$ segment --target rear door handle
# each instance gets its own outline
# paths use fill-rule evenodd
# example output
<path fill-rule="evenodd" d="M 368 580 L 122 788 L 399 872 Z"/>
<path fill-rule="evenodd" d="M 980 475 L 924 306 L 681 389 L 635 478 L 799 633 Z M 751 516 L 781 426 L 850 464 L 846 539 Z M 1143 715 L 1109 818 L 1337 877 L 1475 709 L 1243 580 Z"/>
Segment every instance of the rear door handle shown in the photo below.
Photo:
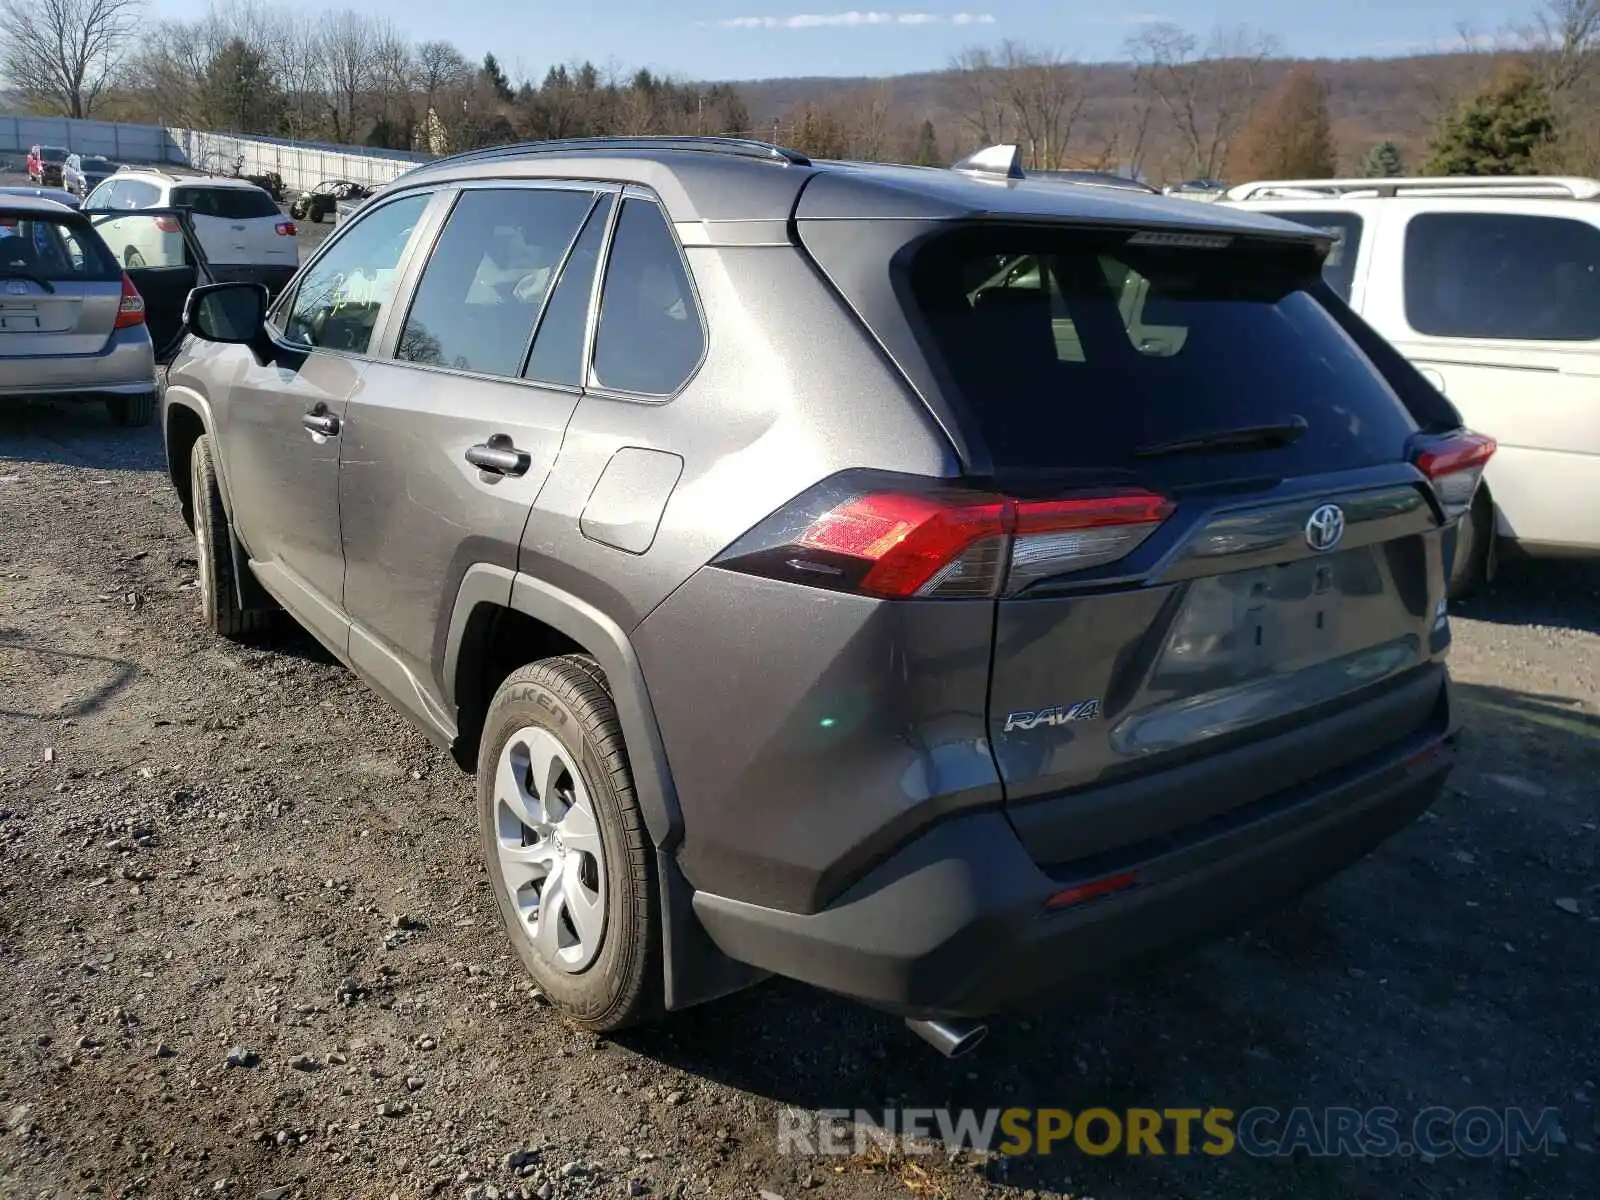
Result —
<path fill-rule="evenodd" d="M 497 434 L 490 437 L 487 442 L 470 446 L 465 452 L 465 458 L 471 464 L 486 472 L 501 476 L 520 476 L 526 473 L 531 465 L 531 455 L 515 447 L 510 437 L 504 434 Z"/>
<path fill-rule="evenodd" d="M 326 411 L 324 406 L 318 405 L 317 407 L 304 413 L 301 418 L 302 424 L 308 431 L 325 436 L 335 436 L 339 433 L 341 425 L 339 417 Z"/>

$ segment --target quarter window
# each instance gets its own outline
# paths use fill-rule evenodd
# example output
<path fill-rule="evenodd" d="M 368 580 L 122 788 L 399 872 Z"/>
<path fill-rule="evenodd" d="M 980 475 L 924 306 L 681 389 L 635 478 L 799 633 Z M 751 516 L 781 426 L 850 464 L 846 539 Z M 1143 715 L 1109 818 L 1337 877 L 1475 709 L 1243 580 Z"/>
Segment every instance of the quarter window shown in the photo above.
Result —
<path fill-rule="evenodd" d="M 429 259 L 395 349 L 397 359 L 513 378 L 520 375 L 537 321 L 556 274 L 594 201 L 594 193 L 580 189 L 469 189 L 459 198 Z"/>
<path fill-rule="evenodd" d="M 660 207 L 651 201 L 629 198 L 623 202 L 606 269 L 594 353 L 594 376 L 599 387 L 660 397 L 677 391 L 697 368 L 705 348 L 703 327 L 682 257 Z"/>
<path fill-rule="evenodd" d="M 308 270 L 296 290 L 284 333 L 289 340 L 303 345 L 361 354 L 367 351 L 379 317 L 392 296 L 398 263 L 431 197 L 412 194 L 384 205 L 350 226 Z"/>
<path fill-rule="evenodd" d="M 1584 221 L 1559 217 L 1479 213 L 1430 213 L 1413 217 L 1406 230 L 1404 263 L 1407 322 L 1419 333 L 1434 336 L 1509 340 L 1582 341 L 1600 339 L 1600 228 Z"/>

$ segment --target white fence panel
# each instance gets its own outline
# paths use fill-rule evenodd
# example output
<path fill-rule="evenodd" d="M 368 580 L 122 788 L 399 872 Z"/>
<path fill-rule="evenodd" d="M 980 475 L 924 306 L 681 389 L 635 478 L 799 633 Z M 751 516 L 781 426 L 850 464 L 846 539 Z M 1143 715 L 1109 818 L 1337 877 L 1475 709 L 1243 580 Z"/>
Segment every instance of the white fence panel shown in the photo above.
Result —
<path fill-rule="evenodd" d="M 369 186 L 385 184 L 428 157 L 420 154 L 267 138 L 253 138 L 186 129 L 108 122 L 8 115 L 0 117 L 0 154 L 22 158 L 33 144 L 61 145 L 74 153 L 102 155 L 119 162 L 185 165 L 219 174 L 231 174 L 237 164 L 240 174 L 279 174 L 287 188 L 309 188 L 326 179 L 346 179 Z"/>

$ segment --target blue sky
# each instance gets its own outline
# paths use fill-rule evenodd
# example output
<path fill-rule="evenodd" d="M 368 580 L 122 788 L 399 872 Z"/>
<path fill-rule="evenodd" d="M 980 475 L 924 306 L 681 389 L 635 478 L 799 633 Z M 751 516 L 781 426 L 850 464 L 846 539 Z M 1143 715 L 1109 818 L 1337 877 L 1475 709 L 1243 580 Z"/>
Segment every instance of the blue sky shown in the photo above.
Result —
<path fill-rule="evenodd" d="M 1145 21 L 1172 20 L 1198 32 L 1244 22 L 1279 35 L 1289 53 L 1300 56 L 1394 55 L 1459 45 L 1459 24 L 1485 35 L 1524 18 L 1536 0 L 1346 0 L 1298 5 L 1278 0 L 1128 0 L 1123 5 L 1037 0 L 914 0 L 904 4 L 830 4 L 825 0 L 429 0 L 388 0 L 380 9 L 415 40 L 448 38 L 474 59 L 493 49 L 514 77 L 540 75 L 554 62 L 584 59 L 631 68 L 641 66 L 696 79 L 730 79 L 796 75 L 859 75 L 901 73 L 942 67 L 963 48 L 1009 38 L 1091 61 L 1118 58 L 1124 41 Z M 151 0 L 159 16 L 191 17 L 204 12 L 209 0 Z"/>

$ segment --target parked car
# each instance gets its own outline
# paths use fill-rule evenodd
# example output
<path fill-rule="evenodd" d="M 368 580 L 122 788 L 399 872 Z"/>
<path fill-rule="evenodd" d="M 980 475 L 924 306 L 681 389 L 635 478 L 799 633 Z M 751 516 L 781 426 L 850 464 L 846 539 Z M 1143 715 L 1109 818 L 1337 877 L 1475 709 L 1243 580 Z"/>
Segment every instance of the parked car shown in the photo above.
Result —
<path fill-rule="evenodd" d="M 81 206 L 77 196 L 63 189 L 31 186 L 0 186 L 0 197 L 11 196 L 29 196 L 53 201 L 75 209 Z"/>
<path fill-rule="evenodd" d="M 359 184 L 346 180 L 325 180 L 294 198 L 290 207 L 290 215 L 298 220 L 309 220 L 314 223 L 320 223 L 333 214 L 341 202 L 363 200 L 371 194 L 370 190 Z"/>
<path fill-rule="evenodd" d="M 66 148 L 54 146 L 36 144 L 30 148 L 27 159 L 27 171 L 29 180 L 42 186 L 51 186 L 60 187 L 63 183 L 63 169 L 70 153 Z"/>
<path fill-rule="evenodd" d="M 212 282 L 198 251 L 189 263 L 159 270 L 123 270 L 104 238 L 140 237 L 134 227 L 171 219 L 184 236 L 191 236 L 185 215 L 177 212 L 110 215 L 93 218 L 73 208 L 36 196 L 0 194 L 0 404 L 30 397 L 103 401 L 115 423 L 128 426 L 148 425 L 156 412 L 156 364 L 169 359 L 182 333 L 183 306 L 191 287 Z"/>
<path fill-rule="evenodd" d="M 1336 238 L 1323 272 L 1329 283 L 1451 400 L 1471 426 L 1495 437 L 1500 444 L 1464 528 L 1452 588 L 1458 596 L 1493 572 L 1502 557 L 1600 556 L 1600 203 L 1600 181 L 1553 177 L 1441 178 L 1277 181 L 1239 185 L 1229 193 L 1229 204 L 1316 227 Z"/>
<path fill-rule="evenodd" d="M 119 170 L 119 165 L 101 156 L 71 154 L 67 159 L 62 172 L 62 187 L 80 197 L 84 197 L 107 178 Z"/>
<path fill-rule="evenodd" d="M 379 191 L 326 241 L 274 305 L 248 284 L 197 289 L 162 403 L 169 474 L 196 541 L 203 621 L 221 636 L 249 638 L 281 607 L 476 775 L 482 856 L 516 954 L 553 1003 L 579 1025 L 605 1030 L 710 999 L 776 972 L 896 1013 L 948 1054 L 974 1045 L 984 1016 L 1283 898 L 1357 858 L 1431 804 L 1451 766 L 1457 719 L 1447 673 L 1446 568 L 1456 521 L 1492 448 L 1319 278 L 1326 236 L 1251 213 L 1017 176 L 1014 146 L 951 170 L 822 162 L 757 142 L 648 137 L 499 147 L 426 163 Z"/>
<path fill-rule="evenodd" d="M 299 254 L 295 226 L 265 191 L 243 180 L 221 177 L 179 176 L 156 170 L 124 168 L 103 182 L 85 201 L 84 208 L 98 212 L 180 207 L 190 213 L 194 233 L 204 248 L 212 275 L 219 280 L 240 280 L 264 283 L 274 295 L 286 285 L 299 265 Z M 126 267 L 154 266 L 175 261 L 185 250 L 174 223 L 154 223 L 136 229 L 143 239 L 112 247 Z"/>

